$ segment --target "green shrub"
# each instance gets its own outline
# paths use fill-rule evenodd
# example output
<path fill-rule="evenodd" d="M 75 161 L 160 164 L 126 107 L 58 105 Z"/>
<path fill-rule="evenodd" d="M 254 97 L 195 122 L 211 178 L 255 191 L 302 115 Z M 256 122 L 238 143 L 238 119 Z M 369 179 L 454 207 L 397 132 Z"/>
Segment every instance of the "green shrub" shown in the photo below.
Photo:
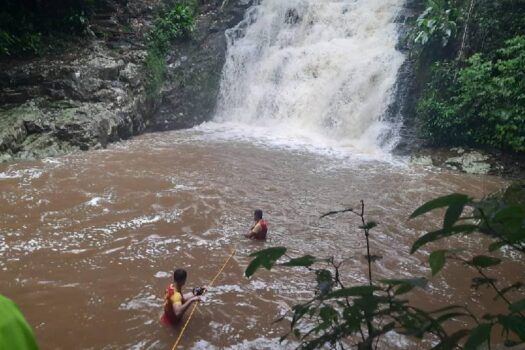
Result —
<path fill-rule="evenodd" d="M 470 21 L 467 40 L 469 52 L 467 54 L 467 58 L 471 53 L 478 52 L 489 55 L 493 59 L 492 54 L 501 47 L 502 43 L 514 37 L 525 33 L 525 1 L 521 0 L 476 0 L 473 12 Z"/>
<path fill-rule="evenodd" d="M 174 40 L 183 38 L 189 35 L 194 27 L 194 9 L 192 4 L 188 2 L 180 3 L 168 3 L 160 12 L 154 22 L 154 27 L 147 36 L 147 43 L 148 51 L 145 64 L 148 74 L 148 82 L 146 88 L 147 95 L 150 100 L 154 100 L 158 99 L 165 77 L 166 66 L 165 65 L 165 53 L 169 50 L 169 46 Z"/>
<path fill-rule="evenodd" d="M 421 46 L 431 46 L 437 44 L 443 47 L 447 45 L 450 40 L 454 38 L 457 32 L 457 20 L 458 22 L 460 12 L 453 2 L 449 0 L 426 0 L 426 9 L 419 17 L 416 22 L 416 32 L 414 35 L 414 41 Z"/>
<path fill-rule="evenodd" d="M 432 79 L 424 95 L 418 103 L 417 110 L 422 122 L 422 131 L 431 143 L 441 145 L 466 145 L 497 148 L 518 152 L 525 152 L 525 36 L 518 36 L 506 42 L 503 48 L 496 51 L 494 60 L 487 59 L 477 53 L 468 59 L 465 67 L 459 68 L 456 63 L 440 63 L 435 65 L 432 75 Z"/>
<path fill-rule="evenodd" d="M 164 11 L 158 16 L 154 22 L 154 27 L 148 36 L 149 45 L 153 47 L 161 52 L 165 52 L 169 49 L 169 45 L 173 40 L 182 38 L 188 35 L 193 30 L 194 24 L 194 16 L 192 7 L 185 3 L 178 3 Z"/>
<path fill-rule="evenodd" d="M 147 96 L 150 100 L 156 100 L 159 96 L 160 91 L 164 82 L 165 73 L 166 67 L 165 63 L 164 54 L 155 49 L 150 49 L 147 54 L 145 64 L 148 74 L 148 81 L 146 86 L 146 90 Z"/>
<path fill-rule="evenodd" d="M 81 36 L 87 33 L 89 15 L 93 12 L 96 6 L 100 6 L 100 0 L 59 0 L 51 2 L 41 2 L 35 3 L 22 0 L 18 1 L 6 0 L 0 11 L 0 56 L 23 56 L 39 54 L 44 48 L 62 43 L 64 36 Z"/>

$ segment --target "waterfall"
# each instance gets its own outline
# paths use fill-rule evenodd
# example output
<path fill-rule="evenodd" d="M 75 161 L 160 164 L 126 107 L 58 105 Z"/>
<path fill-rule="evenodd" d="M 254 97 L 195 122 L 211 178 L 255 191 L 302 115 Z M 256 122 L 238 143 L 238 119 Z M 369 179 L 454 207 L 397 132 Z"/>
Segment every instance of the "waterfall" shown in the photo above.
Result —
<path fill-rule="evenodd" d="M 247 12 L 243 21 L 235 27 L 227 31 L 228 48 L 214 122 L 265 128 L 268 132 L 291 138 L 302 137 L 314 142 L 323 140 L 361 150 L 380 149 L 385 142 L 385 133 L 394 134 L 398 124 L 387 121 L 385 117 L 388 107 L 392 102 L 397 74 L 404 60 L 403 54 L 396 50 L 398 33 L 394 19 L 403 6 L 404 0 L 263 0 L 255 3 Z"/>

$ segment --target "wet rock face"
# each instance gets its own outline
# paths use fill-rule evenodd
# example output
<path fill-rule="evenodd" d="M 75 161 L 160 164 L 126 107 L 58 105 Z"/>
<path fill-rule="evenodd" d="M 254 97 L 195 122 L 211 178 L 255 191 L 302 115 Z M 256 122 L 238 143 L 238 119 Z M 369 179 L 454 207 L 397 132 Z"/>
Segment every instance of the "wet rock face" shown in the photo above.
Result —
<path fill-rule="evenodd" d="M 0 113 L 2 128 L 0 132 L 0 152 L 8 153 L 11 157 L 24 158 L 37 158 L 62 154 L 78 149 L 84 150 L 96 147 L 105 147 L 107 143 L 129 137 L 145 129 L 145 116 L 140 112 L 141 106 L 145 104 L 144 89 L 139 87 L 144 78 L 136 68 L 145 52 L 135 51 L 122 56 L 109 51 L 102 42 L 94 42 L 87 48 L 78 51 L 78 58 L 73 54 L 60 60 L 41 59 L 22 66 L 4 70 L 7 80 L 0 92 L 3 100 L 3 107 Z"/>
<path fill-rule="evenodd" d="M 72 151 L 106 147 L 108 143 L 128 138 L 145 130 L 148 119 L 155 107 L 147 103 L 144 86 L 146 78 L 142 65 L 146 54 L 140 33 L 128 29 L 133 23 L 139 28 L 146 27 L 152 18 L 151 9 L 159 1 L 155 0 L 129 0 L 126 5 L 115 2 L 116 8 L 105 14 L 95 15 L 91 27 L 100 37 L 93 36 L 80 44 L 73 44 L 61 53 L 38 58 L 24 62 L 0 62 L 0 162 L 15 159 L 29 159 L 60 155 Z"/>
<path fill-rule="evenodd" d="M 182 43 L 174 44 L 172 52 L 168 55 L 168 79 L 160 101 L 147 100 L 145 88 L 148 79 L 144 65 L 146 54 L 144 39 L 154 15 L 154 10 L 160 0 L 128 0 L 125 4 L 107 13 L 95 15 L 91 27 L 94 37 L 81 44 L 72 46 L 60 55 L 39 58 L 25 62 L 0 62 L 0 162 L 16 159 L 31 159 L 64 154 L 72 151 L 103 148 L 109 143 L 129 138 L 146 130 L 164 130 L 191 127 L 211 118 L 215 105 L 226 48 L 224 31 L 238 23 L 249 5 L 248 0 L 207 1 L 197 19 L 197 28 L 191 38 Z"/>
<path fill-rule="evenodd" d="M 214 1 L 202 9 L 194 32 L 189 40 L 175 46 L 169 55 L 167 62 L 167 82 L 163 90 L 161 103 L 158 111 L 153 117 L 149 125 L 150 130 L 158 131 L 192 127 L 212 118 L 217 99 L 222 71 L 225 60 L 227 45 L 225 34 L 226 29 L 232 28 L 242 20 L 246 9 L 250 6 L 251 1 L 245 0 Z"/>

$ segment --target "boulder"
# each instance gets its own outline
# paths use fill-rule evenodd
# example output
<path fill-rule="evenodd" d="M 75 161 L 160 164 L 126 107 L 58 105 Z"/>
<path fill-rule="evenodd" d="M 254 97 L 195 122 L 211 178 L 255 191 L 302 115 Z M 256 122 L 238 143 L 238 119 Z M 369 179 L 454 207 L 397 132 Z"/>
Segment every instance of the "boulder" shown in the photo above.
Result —
<path fill-rule="evenodd" d="M 490 157 L 478 151 L 473 151 L 467 152 L 460 148 L 458 152 L 460 154 L 459 156 L 446 159 L 444 163 L 448 166 L 466 173 L 473 174 L 488 174 L 491 170 L 491 164 L 487 161 L 489 161 Z"/>

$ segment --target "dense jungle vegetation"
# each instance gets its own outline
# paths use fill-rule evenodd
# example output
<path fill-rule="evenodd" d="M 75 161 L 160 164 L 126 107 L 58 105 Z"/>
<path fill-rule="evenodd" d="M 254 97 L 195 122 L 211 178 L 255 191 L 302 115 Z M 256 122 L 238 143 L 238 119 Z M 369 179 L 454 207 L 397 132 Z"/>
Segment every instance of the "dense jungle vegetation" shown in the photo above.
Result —
<path fill-rule="evenodd" d="M 417 103 L 417 118 L 422 136 L 431 144 L 441 146 L 467 146 L 516 152 L 525 152 L 525 0 L 426 0 L 423 4 L 425 10 L 417 20 L 412 36 L 419 59 L 418 71 L 420 83 L 425 87 Z"/>
<path fill-rule="evenodd" d="M 95 10 L 104 6 L 105 2 L 101 0 L 62 0 L 52 1 L 30 0 L 5 0 L 0 10 L 0 57 L 4 56 L 18 57 L 40 55 L 48 49 L 60 44 L 60 38 L 85 35 L 88 28 L 89 18 Z"/>

